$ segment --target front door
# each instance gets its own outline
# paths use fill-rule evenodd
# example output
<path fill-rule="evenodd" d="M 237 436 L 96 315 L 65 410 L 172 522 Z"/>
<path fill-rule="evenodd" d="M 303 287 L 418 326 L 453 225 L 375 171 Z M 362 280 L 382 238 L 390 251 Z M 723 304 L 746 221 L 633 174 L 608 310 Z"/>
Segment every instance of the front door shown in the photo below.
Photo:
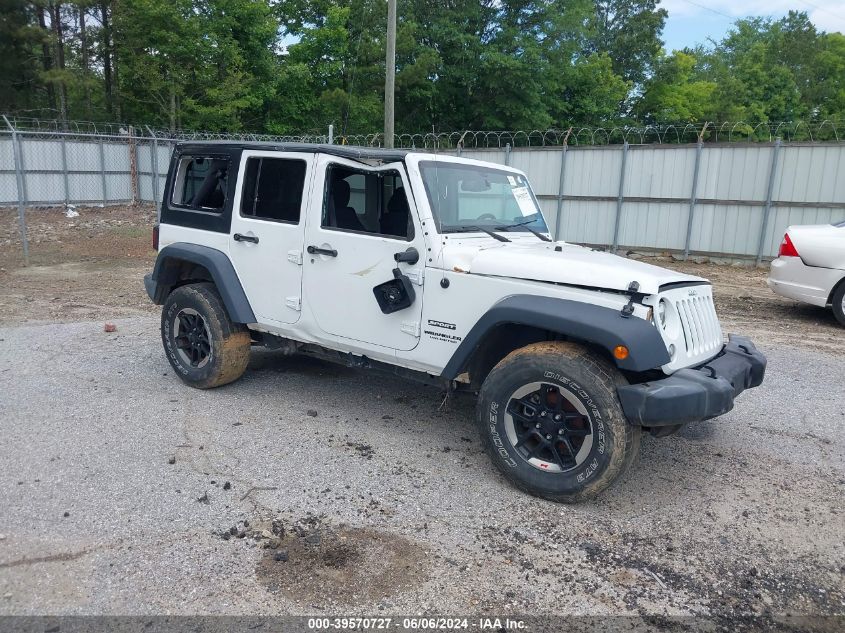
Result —
<path fill-rule="evenodd" d="M 419 342 L 425 246 L 412 196 L 406 196 L 408 189 L 404 166 L 399 163 L 373 168 L 355 162 L 329 156 L 320 156 L 317 163 L 313 197 L 322 200 L 322 209 L 311 209 L 305 236 L 305 302 L 320 329 L 329 335 L 398 350 L 412 350 Z M 419 257 L 413 262 L 415 250 Z M 397 256 L 408 261 L 396 261 Z"/>
<path fill-rule="evenodd" d="M 262 323 L 275 324 L 288 324 L 298 322 L 301 313 L 302 255 L 306 211 L 314 168 L 314 154 L 288 153 L 246 150 L 242 154 L 238 175 L 238 185 L 233 207 L 229 250 L 230 257 L 257 319 Z"/>

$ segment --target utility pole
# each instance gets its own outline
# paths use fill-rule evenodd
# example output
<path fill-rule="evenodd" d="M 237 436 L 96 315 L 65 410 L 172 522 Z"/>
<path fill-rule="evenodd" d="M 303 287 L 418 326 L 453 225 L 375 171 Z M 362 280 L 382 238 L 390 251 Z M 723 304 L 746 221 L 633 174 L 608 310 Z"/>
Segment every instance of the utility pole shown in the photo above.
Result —
<path fill-rule="evenodd" d="M 388 0 L 388 16 L 386 54 L 386 70 L 384 112 L 384 144 L 386 148 L 394 148 L 394 100 L 395 70 L 396 62 L 395 55 L 396 33 L 396 12 L 397 0 Z"/>

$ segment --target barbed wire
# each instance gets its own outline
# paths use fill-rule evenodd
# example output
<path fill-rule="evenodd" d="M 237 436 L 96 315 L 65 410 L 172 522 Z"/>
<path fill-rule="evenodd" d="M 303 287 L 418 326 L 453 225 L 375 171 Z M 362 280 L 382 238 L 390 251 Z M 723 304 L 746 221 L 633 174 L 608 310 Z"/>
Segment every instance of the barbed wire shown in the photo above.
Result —
<path fill-rule="evenodd" d="M 635 126 L 630 125 L 574 126 L 564 129 L 501 131 L 470 130 L 420 133 L 397 133 L 393 139 L 396 148 L 446 150 L 467 149 L 501 149 L 507 146 L 516 147 L 561 146 L 565 144 L 579 146 L 597 146 L 623 144 L 681 144 L 698 142 L 772 142 L 778 138 L 785 141 L 838 142 L 845 140 L 845 120 L 825 119 L 812 121 L 770 122 L 749 123 L 745 121 L 713 123 L 709 122 Z M 130 138 L 166 141 L 233 141 L 318 144 L 330 142 L 328 134 L 310 133 L 283 135 L 243 132 L 222 132 L 158 129 L 143 125 L 78 121 L 67 122 L 6 115 L 17 133 L 46 138 L 59 135 L 85 137 L 89 136 Z M 367 134 L 350 134 L 334 137 L 333 142 L 337 144 L 376 147 L 384 146 L 384 135 L 380 133 Z"/>

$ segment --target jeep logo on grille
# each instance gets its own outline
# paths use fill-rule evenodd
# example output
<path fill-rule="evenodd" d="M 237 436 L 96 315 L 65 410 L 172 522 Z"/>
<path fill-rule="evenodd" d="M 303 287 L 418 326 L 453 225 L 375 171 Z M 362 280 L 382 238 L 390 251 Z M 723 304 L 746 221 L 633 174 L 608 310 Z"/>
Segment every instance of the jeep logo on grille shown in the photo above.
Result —
<path fill-rule="evenodd" d="M 688 294 L 690 296 L 697 296 L 698 294 L 697 290 L 695 289 L 689 289 Z"/>

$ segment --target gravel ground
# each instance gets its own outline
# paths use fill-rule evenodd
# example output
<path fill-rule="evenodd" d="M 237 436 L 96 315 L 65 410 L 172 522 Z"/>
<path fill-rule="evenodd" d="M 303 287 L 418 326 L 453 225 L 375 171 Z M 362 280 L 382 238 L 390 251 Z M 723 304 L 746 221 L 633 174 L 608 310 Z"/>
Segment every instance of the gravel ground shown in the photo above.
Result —
<path fill-rule="evenodd" d="M 32 266 L 23 269 L 17 251 L 13 211 L 0 212 L 0 614 L 389 614 L 640 615 L 671 629 L 678 624 L 651 616 L 706 615 L 731 630 L 740 616 L 761 616 L 767 625 L 784 615 L 840 615 L 813 630 L 836 630 L 845 615 L 845 386 L 845 369 L 839 352 L 845 335 L 828 312 L 778 298 L 765 287 L 765 270 L 658 260 L 654 261 L 712 279 L 723 329 L 751 335 L 771 361 L 765 384 L 743 395 L 734 412 L 664 439 L 644 438 L 640 460 L 626 478 L 593 503 L 566 507 L 531 498 L 511 488 L 491 466 L 476 435 L 473 398 L 464 395 L 444 403 L 435 389 L 317 362 L 257 350 L 243 380 L 209 393 L 188 389 L 174 376 L 161 351 L 156 310 L 144 296 L 139 279 L 153 264 L 149 245 L 150 207 L 105 209 L 85 209 L 72 221 L 57 210 L 31 212 Z M 117 333 L 103 333 L 103 320 L 115 321 Z"/>
<path fill-rule="evenodd" d="M 845 450 L 841 360 L 829 354 L 761 342 L 771 362 L 765 386 L 744 394 L 736 409 L 721 419 L 696 425 L 671 438 L 644 440 L 640 461 L 625 479 L 594 503 L 563 507 L 516 492 L 494 470 L 480 449 L 469 396 L 442 404 L 436 390 L 310 360 L 257 351 L 243 380 L 206 393 L 181 385 L 161 352 L 156 318 L 118 319 L 116 334 L 103 333 L 101 322 L 0 328 L 0 473 L 0 614 L 315 614 L 504 613 L 709 615 L 728 622 L 739 614 L 845 614 Z"/>

